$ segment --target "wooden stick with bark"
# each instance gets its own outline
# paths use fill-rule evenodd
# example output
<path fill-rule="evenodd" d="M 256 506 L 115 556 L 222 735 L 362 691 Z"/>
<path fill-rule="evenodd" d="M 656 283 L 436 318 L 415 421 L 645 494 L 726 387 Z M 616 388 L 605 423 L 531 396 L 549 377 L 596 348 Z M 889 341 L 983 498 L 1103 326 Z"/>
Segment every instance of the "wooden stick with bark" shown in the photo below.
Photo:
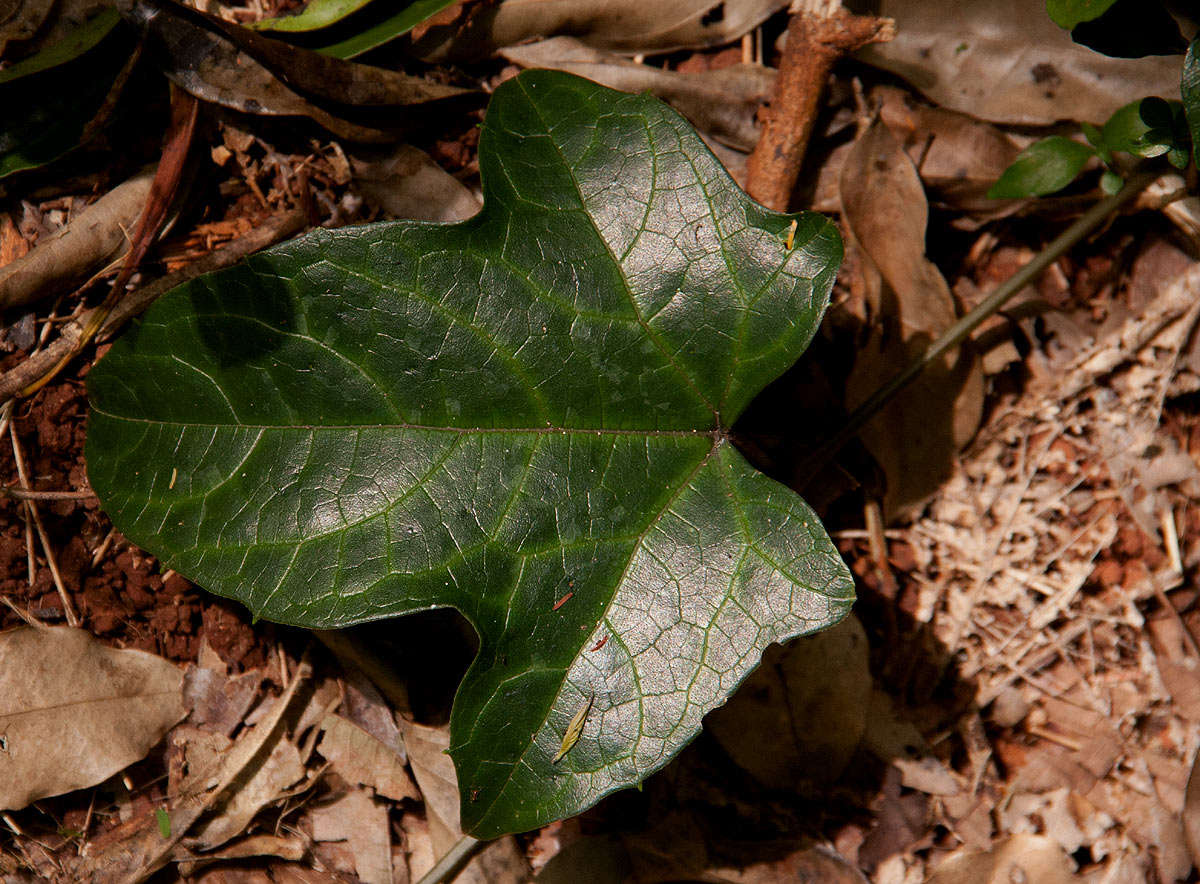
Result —
<path fill-rule="evenodd" d="M 894 36 L 895 26 L 891 19 L 855 15 L 842 8 L 840 0 L 798 0 L 792 4 L 786 43 L 770 102 L 762 111 L 763 131 L 747 166 L 747 190 L 752 197 L 770 209 L 787 211 L 819 109 L 819 102 L 833 65 L 840 57 L 871 43 L 888 41 Z"/>

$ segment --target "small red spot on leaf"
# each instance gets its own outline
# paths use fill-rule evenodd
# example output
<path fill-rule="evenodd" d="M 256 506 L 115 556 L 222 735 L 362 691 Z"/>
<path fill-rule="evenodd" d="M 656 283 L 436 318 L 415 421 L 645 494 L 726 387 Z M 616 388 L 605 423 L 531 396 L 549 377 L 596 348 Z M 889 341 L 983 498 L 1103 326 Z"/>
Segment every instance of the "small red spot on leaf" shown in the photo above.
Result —
<path fill-rule="evenodd" d="M 553 605 L 552 610 L 556 611 L 560 608 L 574 595 L 573 591 L 567 593 L 561 598 Z"/>
<path fill-rule="evenodd" d="M 591 646 L 590 651 L 596 651 L 600 649 L 605 645 L 609 638 L 609 634 L 605 634 L 592 648 Z"/>

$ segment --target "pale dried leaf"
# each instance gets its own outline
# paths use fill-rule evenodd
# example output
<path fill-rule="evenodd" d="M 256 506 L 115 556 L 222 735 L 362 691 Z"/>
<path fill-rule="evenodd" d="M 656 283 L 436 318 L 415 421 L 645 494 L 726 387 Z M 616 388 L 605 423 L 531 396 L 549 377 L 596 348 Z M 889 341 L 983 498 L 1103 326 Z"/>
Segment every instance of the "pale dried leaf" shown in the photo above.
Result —
<path fill-rule="evenodd" d="M 129 243 L 129 233 L 135 226 L 149 195 L 155 169 L 149 168 L 122 183 L 71 219 L 69 223 L 48 237 L 41 238 L 31 251 L 0 269 L 0 306 L 6 309 L 27 304 L 68 290 L 126 251 Z"/>
<path fill-rule="evenodd" d="M 986 192 L 1015 159 L 1021 148 L 1006 132 L 971 115 L 928 105 L 916 100 L 910 92 L 891 86 L 878 86 L 872 92 L 872 99 L 879 103 L 880 117 L 900 143 L 916 167 L 924 184 L 936 200 L 963 210 L 992 210 L 996 202 L 986 197 Z"/>
<path fill-rule="evenodd" d="M 525 68 L 543 68 L 567 71 L 613 88 L 629 92 L 648 92 L 671 104 L 697 127 L 728 146 L 745 151 L 753 150 L 758 138 L 757 113 L 763 102 L 769 100 L 776 72 L 760 65 L 741 64 L 715 70 L 693 73 L 682 73 L 631 61 L 617 54 L 595 49 L 572 37 L 562 36 L 530 44 L 506 48 L 499 53 L 502 57 Z"/>
<path fill-rule="evenodd" d="M 341 716 L 331 714 L 326 716 L 321 725 L 322 735 L 317 750 L 332 763 L 334 770 L 350 783 L 370 786 L 378 794 L 394 800 L 419 799 L 420 793 L 406 771 L 404 760 L 380 740 Z"/>
<path fill-rule="evenodd" d="M 891 42 L 870 45 L 858 53 L 861 59 L 902 76 L 936 104 L 996 123 L 1049 124 L 1065 119 L 1102 124 L 1118 107 L 1151 94 L 1178 99 L 1180 62 L 1176 57 L 1111 58 L 1072 41 L 1070 34 L 1057 26 L 1046 13 L 1044 0 L 1020 0 L 998 3 L 988 0 L 968 0 L 955 4 L 949 16 L 944 0 L 882 0 L 876 5 L 880 14 L 896 19 L 897 35 Z"/>
<path fill-rule="evenodd" d="M 184 676 L 183 689 L 184 702 L 189 711 L 190 722 L 201 728 L 230 736 L 253 706 L 262 679 L 261 673 L 252 671 L 229 677 L 225 664 L 202 638 L 199 664 L 187 668 Z"/>
<path fill-rule="evenodd" d="M 286 739 L 280 739 L 272 747 L 270 753 L 246 766 L 240 775 L 230 786 L 230 798 L 215 807 L 217 815 L 200 826 L 193 843 L 198 849 L 209 850 L 221 845 L 243 832 L 260 810 L 283 796 L 285 792 L 304 777 L 305 771 L 297 746 Z"/>
<path fill-rule="evenodd" d="M 779 860 L 755 863 L 744 868 L 715 868 L 706 873 L 723 882 L 734 884 L 793 884 L 797 882 L 821 882 L 825 884 L 868 884 L 866 877 L 851 863 L 831 849 L 823 846 L 798 850 Z"/>
<path fill-rule="evenodd" d="M 455 178 L 446 172 L 422 151 L 410 145 L 402 144 L 385 153 L 359 150 L 351 158 L 351 169 L 362 193 L 394 218 L 449 222 L 465 220 L 478 212 L 481 206 L 480 199 Z"/>
<path fill-rule="evenodd" d="M 412 771 L 420 790 L 430 816 L 435 817 L 457 838 L 461 837 L 460 810 L 460 800 L 456 774 L 452 760 L 446 752 L 449 746 L 449 727 L 432 727 L 405 721 L 401 725 Z"/>
<path fill-rule="evenodd" d="M 350 720 L 382 743 L 403 761 L 407 762 L 407 754 L 401 733 L 396 723 L 396 718 L 383 696 L 367 676 L 355 666 L 343 663 L 345 696 L 341 711 Z"/>
<path fill-rule="evenodd" d="M 924 256 L 928 210 L 921 181 L 909 157 L 883 121 L 875 121 L 846 155 L 839 186 L 845 219 L 856 243 L 887 283 L 880 303 L 873 306 L 879 318 L 867 343 L 860 350 L 847 386 L 848 404 L 858 405 L 923 351 L 958 318 L 953 296 L 938 268 Z M 861 437 L 889 479 L 884 511 L 889 521 L 913 513 L 950 475 L 957 450 L 973 436 L 982 415 L 984 387 L 980 366 L 965 349 L 930 366 L 913 385 L 899 394 L 862 430 Z"/>
<path fill-rule="evenodd" d="M 1187 784 L 1185 795 L 1185 803 L 1182 815 L 1182 820 L 1185 842 L 1194 863 L 1200 868 L 1200 764 L 1196 764 L 1200 756 L 1199 752 L 1193 759 L 1191 771 Z"/>
<path fill-rule="evenodd" d="M 1075 864 L 1065 852 L 1051 839 L 1039 835 L 1015 834 L 989 851 L 958 850 L 942 862 L 927 879 L 927 884 L 1012 884 L 1017 881 L 1034 882 L 1038 884 L 1072 884 L 1075 880 Z"/>
<path fill-rule="evenodd" d="M 353 871 L 364 884 L 392 884 L 393 878 L 390 830 L 387 806 L 371 798 L 364 790 L 352 790 L 345 793 L 332 803 L 312 808 L 313 840 L 329 842 L 344 841 L 354 865 Z"/>
<path fill-rule="evenodd" d="M 18 809 L 38 799 L 97 784 L 145 755 L 185 713 L 181 698 L 182 672 L 166 660 L 141 651 L 108 649 L 83 630 L 66 627 L 20 628 L 0 635 L 0 737 L 0 809 Z"/>
<path fill-rule="evenodd" d="M 513 46 L 533 39 L 569 34 L 599 48 L 628 53 L 670 52 L 680 49 L 720 45 L 740 37 L 786 6 L 789 0 L 661 0 L 650 4 L 641 0 L 608 0 L 599 4 L 592 0 L 507 0 L 473 19 L 466 28 L 457 23 L 430 29 L 412 44 L 412 52 L 427 62 L 449 58 L 478 59 L 502 47 Z"/>
<path fill-rule="evenodd" d="M 87 845 L 72 865 L 79 876 L 97 884 L 143 881 L 167 863 L 183 838 L 206 812 L 219 801 L 232 801 L 232 791 L 252 777 L 261 762 L 282 738 L 281 722 L 300 686 L 306 684 L 311 674 L 311 666 L 304 659 L 283 695 L 274 703 L 270 714 L 256 726 L 246 728 L 229 748 L 216 754 L 212 750 L 225 739 L 222 735 L 190 730 L 204 739 L 214 741 L 203 755 L 204 769 L 188 770 L 186 778 L 175 777 L 183 793 L 172 796 L 166 809 L 169 836 L 163 837 L 156 814 L 147 814 L 140 824 L 110 841 Z"/>

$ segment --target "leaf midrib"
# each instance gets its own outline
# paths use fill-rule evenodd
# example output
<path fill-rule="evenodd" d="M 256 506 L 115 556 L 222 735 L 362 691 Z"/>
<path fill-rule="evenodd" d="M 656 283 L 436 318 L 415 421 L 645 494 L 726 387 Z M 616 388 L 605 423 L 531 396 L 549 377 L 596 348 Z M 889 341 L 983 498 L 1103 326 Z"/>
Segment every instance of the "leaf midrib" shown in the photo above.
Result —
<path fill-rule="evenodd" d="M 622 289 L 628 300 L 635 319 L 649 340 L 667 361 L 672 368 L 705 407 L 713 414 L 714 422 L 721 423 L 718 410 L 699 388 L 694 378 L 677 362 L 673 353 L 644 317 L 622 263 L 613 250 L 612 246 L 600 231 L 584 197 L 573 165 L 568 161 L 543 114 L 542 109 L 529 91 L 524 81 L 516 80 L 542 124 L 549 142 L 553 147 L 567 173 L 577 196 L 581 212 L 612 262 L 622 283 Z M 650 157 L 657 175 L 657 154 L 651 149 Z M 639 230 L 638 236 L 645 230 Z"/>
<path fill-rule="evenodd" d="M 92 405 L 95 413 L 114 420 L 152 425 L 245 430 L 339 431 L 372 430 L 387 430 L 444 432 L 467 435 L 478 434 L 503 435 L 556 435 L 607 436 L 632 436 L 652 438 L 690 438 L 709 437 L 715 444 L 728 438 L 727 430 L 722 427 L 707 429 L 636 429 L 550 426 L 540 427 L 461 427 L 394 422 L 390 423 L 334 424 L 308 424 L 217 422 L 134 417 L 107 411 Z"/>
<path fill-rule="evenodd" d="M 720 445 L 719 438 L 673 491 L 670 496 L 638 533 L 619 578 L 614 585 L 614 590 L 597 622 L 606 622 L 620 588 L 624 584 L 634 560 L 648 533 L 671 509 L 686 490 L 690 488 L 696 477 L 712 460 Z M 529 766 L 525 760 L 535 746 L 532 739 L 512 765 L 503 783 L 477 822 L 482 823 L 506 791 L 518 766 L 524 764 Z M 584 652 L 590 640 L 590 632 L 563 672 L 559 686 L 535 732 L 539 732 L 548 722 L 573 666 Z M 645 719 L 645 695 L 641 688 L 634 666 L 634 681 L 638 685 L 637 696 L 639 715 L 638 733 L 640 737 Z M 633 657 L 625 644 L 622 636 L 613 631 L 612 635 L 632 662 Z M 457 746 L 461 747 L 471 742 L 482 718 L 482 713 L 476 719 L 469 737 Z M 450 747 L 451 756 L 456 747 Z"/>

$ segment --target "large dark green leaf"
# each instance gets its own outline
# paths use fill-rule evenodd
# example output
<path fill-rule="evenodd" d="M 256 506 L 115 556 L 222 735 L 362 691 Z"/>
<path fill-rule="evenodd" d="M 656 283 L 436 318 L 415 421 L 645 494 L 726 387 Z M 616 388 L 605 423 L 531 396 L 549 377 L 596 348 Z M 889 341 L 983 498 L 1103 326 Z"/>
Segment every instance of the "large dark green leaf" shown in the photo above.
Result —
<path fill-rule="evenodd" d="M 482 648 L 458 691 L 450 723 L 466 831 L 482 838 L 531 828 L 573 813 L 659 769 L 698 732 L 703 715 L 726 699 L 770 643 L 817 630 L 840 620 L 852 602 L 852 581 L 814 514 L 793 491 L 756 472 L 730 443 L 727 430 L 759 390 L 788 367 L 809 342 L 825 309 L 841 249 L 834 226 L 820 216 L 772 214 L 744 196 L 682 118 L 651 97 L 621 94 L 560 72 L 530 71 L 497 89 L 479 143 L 486 208 L 457 225 L 399 222 L 310 235 L 168 294 L 89 374 L 92 406 L 87 455 L 92 483 L 118 528 L 183 574 L 275 621 L 329 628 L 443 605 L 458 608 L 478 630 Z M 583 709 L 582 736 L 556 764 L 567 730 Z"/>
<path fill-rule="evenodd" d="M 1181 93 L 1192 144 L 1192 151 L 1198 166 L 1200 166 L 1200 37 L 1192 42 L 1185 57 L 1181 80 Z"/>

